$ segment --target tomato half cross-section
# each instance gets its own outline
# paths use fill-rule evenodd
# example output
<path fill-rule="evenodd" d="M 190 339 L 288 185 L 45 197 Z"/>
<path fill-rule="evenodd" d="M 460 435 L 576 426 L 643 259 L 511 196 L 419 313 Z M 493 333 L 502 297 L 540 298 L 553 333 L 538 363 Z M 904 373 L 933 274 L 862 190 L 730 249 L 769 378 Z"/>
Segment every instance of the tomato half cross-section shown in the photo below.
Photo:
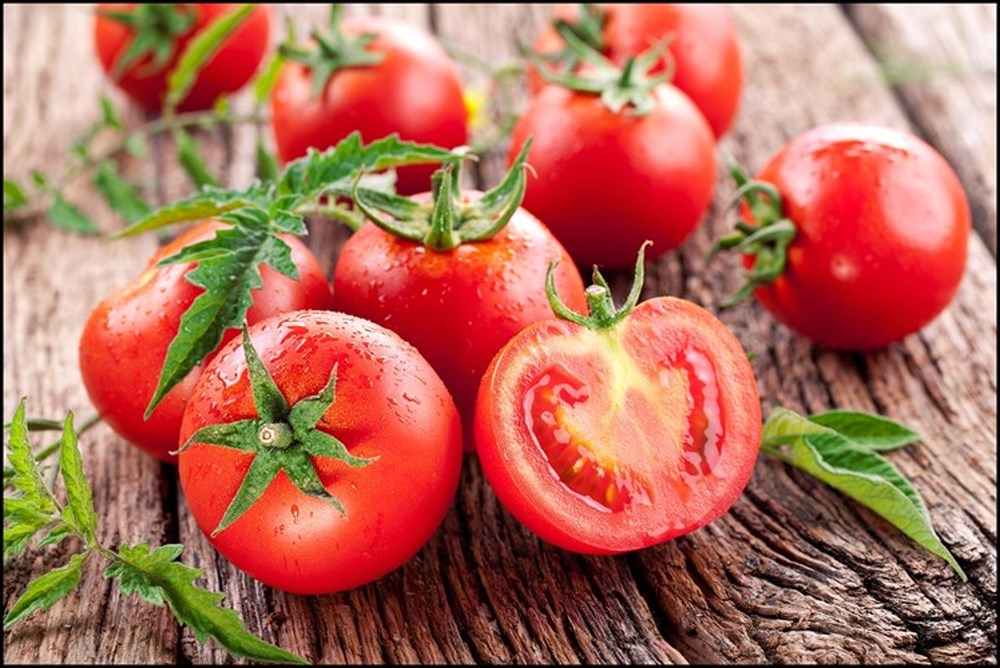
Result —
<path fill-rule="evenodd" d="M 159 266 L 159 262 L 194 244 L 211 239 L 228 225 L 215 221 L 207 221 L 194 226 L 158 251 L 138 278 L 96 305 L 88 317 L 79 343 L 79 360 L 82 378 L 90 399 L 104 420 L 121 436 L 144 451 L 171 463 L 177 460 L 170 452 L 176 449 L 183 413 L 200 371 L 198 366 L 166 394 L 146 420 L 144 415 L 157 386 L 171 342 L 177 336 L 183 315 L 204 290 L 184 278 L 198 265 L 192 262 Z M 331 300 L 330 289 L 323 271 L 314 255 L 297 237 L 280 234 L 281 239 L 291 247 L 291 258 L 300 276 L 296 281 L 265 265 L 260 267 L 261 287 L 251 293 L 253 302 L 246 315 L 247 321 L 253 323 L 277 314 L 302 309 L 329 308 Z M 231 328 L 224 334 L 224 340 L 231 338 L 239 331 Z"/>
<path fill-rule="evenodd" d="M 184 414 L 179 459 L 180 482 L 193 515 L 214 546 L 239 568 L 268 585 L 294 593 L 317 594 L 349 589 L 376 579 L 405 563 L 428 541 L 444 517 L 456 492 L 462 456 L 460 423 L 456 409 L 443 383 L 416 350 L 395 334 L 366 320 L 335 312 L 305 311 L 287 314 L 258 323 L 225 347 L 204 371 Z"/>
<path fill-rule="evenodd" d="M 161 112 L 168 88 L 168 77 L 191 41 L 222 18 L 241 9 L 241 4 L 221 3 L 142 3 L 138 4 L 101 4 L 97 5 L 94 32 L 97 55 L 104 70 L 119 88 L 149 112 Z M 221 95 L 235 92 L 244 86 L 256 72 L 270 44 L 270 9 L 265 5 L 257 5 L 199 71 L 191 89 L 178 106 L 179 112 L 209 109 Z"/>
<path fill-rule="evenodd" d="M 547 542 L 582 553 L 615 554 L 650 546 L 698 529 L 730 509 L 749 480 L 760 446 L 761 414 L 756 384 L 746 353 L 728 328 L 704 309 L 686 300 L 659 296 L 636 306 L 643 274 L 640 254 L 636 284 L 625 306 L 616 311 L 604 280 L 595 272 L 596 284 L 588 288 L 592 316 L 585 318 L 561 305 L 550 282 L 547 291 L 560 318 L 532 325 L 510 341 L 494 359 L 481 384 L 477 405 L 475 431 L 479 457 L 485 475 L 502 504 L 521 522 Z"/>
<path fill-rule="evenodd" d="M 780 321 L 819 344 L 833 348 L 864 351 L 885 347 L 924 327 L 943 311 L 956 294 L 965 269 L 971 222 L 969 204 L 957 175 L 935 148 L 911 134 L 888 128 L 852 123 L 833 123 L 809 130 L 786 144 L 751 181 L 738 167 L 731 170 L 744 200 L 743 215 L 736 231 L 718 241 L 714 250 L 731 249 L 741 253 L 747 277 L 742 289 L 723 304 L 731 305 L 753 294 Z"/>

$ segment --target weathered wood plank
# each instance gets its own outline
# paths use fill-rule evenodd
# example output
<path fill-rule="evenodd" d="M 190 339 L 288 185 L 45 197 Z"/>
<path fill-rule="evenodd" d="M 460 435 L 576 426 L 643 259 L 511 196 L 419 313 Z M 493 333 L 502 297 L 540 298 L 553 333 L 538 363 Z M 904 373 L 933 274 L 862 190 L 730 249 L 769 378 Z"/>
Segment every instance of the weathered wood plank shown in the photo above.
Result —
<path fill-rule="evenodd" d="M 574 662 L 995 662 L 996 543 L 996 362 L 995 337 L 996 264 L 982 242 L 973 240 L 966 278 L 953 306 L 925 331 L 875 355 L 850 355 L 825 351 L 790 333 L 755 304 L 721 314 L 757 359 L 755 365 L 765 409 L 780 405 L 811 412 L 837 406 L 879 411 L 918 427 L 926 441 L 891 456 L 920 489 L 943 538 L 971 577 L 964 586 L 942 565 L 859 505 L 774 461 L 760 461 L 748 489 L 729 514 L 699 532 L 656 548 L 617 558 L 583 558 L 541 543 L 499 506 L 473 457 L 467 458 L 458 497 L 440 531 L 415 560 L 380 581 L 351 592 L 323 597 L 292 596 L 268 589 L 236 570 L 211 548 L 175 491 L 175 473 L 135 451 L 104 427 L 85 439 L 107 540 L 184 541 L 186 563 L 208 568 L 202 584 L 225 593 L 251 630 L 314 661 L 419 663 Z M 723 146 L 749 168 L 758 169 L 787 139 L 820 122 L 848 118 L 904 128 L 913 115 L 878 80 L 876 64 L 835 7 L 734 7 L 746 58 L 747 85 L 741 115 Z M 4 228 L 4 404 L 8 416 L 20 393 L 29 394 L 31 412 L 55 414 L 70 406 L 85 415 L 88 404 L 76 372 L 75 343 L 91 305 L 135 275 L 155 244 L 151 237 L 108 245 L 52 232 L 37 222 L 22 229 Z M 96 114 L 92 93 L 104 86 L 78 25 L 88 14 L 79 8 L 5 8 L 5 170 L 20 176 L 39 164 L 63 164 L 67 140 Z M 5 662 L 232 663 L 215 645 L 200 646 L 165 613 L 122 598 L 91 568 L 79 595 L 5 633 Z M 348 6 L 349 11 L 386 12 L 432 28 L 474 54 L 496 61 L 514 55 L 514 34 L 529 42 L 547 8 L 509 5 L 439 6 Z M 729 226 L 721 207 L 733 188 L 720 177 L 715 206 L 698 232 L 676 253 L 649 267 L 645 295 L 679 294 L 714 309 L 736 286 L 736 261 L 724 258 L 707 268 L 703 259 L 712 240 Z M 245 185 L 252 173 L 253 129 L 245 127 L 228 136 L 204 135 L 205 152 L 232 185 Z M 41 566 L 60 563 L 64 553 L 16 561 L 5 579 L 5 606 Z M 347 232 L 318 222 L 309 240 L 325 266 L 332 267 Z M 159 184 L 168 195 L 190 188 L 169 164 L 163 147 Z M 298 6 L 286 10 L 301 28 L 326 22 L 325 8 Z M 482 163 L 480 185 L 494 184 L 502 169 L 502 146 Z M 623 294 L 628 278 L 617 273 L 612 286 Z M 23 132 L 40 123 L 60 132 Z"/>
<path fill-rule="evenodd" d="M 974 225 L 992 254 L 996 256 L 996 40 L 983 38 L 984 34 L 996 35 L 997 5 L 975 4 L 884 5 L 852 4 L 845 6 L 847 13 L 882 64 L 884 73 L 905 105 L 909 117 L 923 136 L 947 158 L 958 174 L 970 199 Z"/>

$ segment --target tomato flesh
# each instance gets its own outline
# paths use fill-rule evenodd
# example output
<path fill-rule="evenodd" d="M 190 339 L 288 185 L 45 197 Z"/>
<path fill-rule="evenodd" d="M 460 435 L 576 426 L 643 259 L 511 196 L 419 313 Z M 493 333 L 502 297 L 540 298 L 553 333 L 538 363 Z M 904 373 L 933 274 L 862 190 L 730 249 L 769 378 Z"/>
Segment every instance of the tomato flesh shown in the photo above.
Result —
<path fill-rule="evenodd" d="M 477 407 L 476 440 L 484 471 L 500 500 L 515 516 L 544 539 L 565 548 L 588 553 L 617 553 L 647 546 L 690 532 L 719 516 L 735 501 L 749 478 L 759 446 L 760 410 L 755 382 L 746 355 L 731 333 L 710 314 L 684 300 L 657 298 L 637 307 L 626 321 L 610 330 L 594 331 L 563 321 L 540 322 L 518 335 L 495 358 L 481 385 Z"/>

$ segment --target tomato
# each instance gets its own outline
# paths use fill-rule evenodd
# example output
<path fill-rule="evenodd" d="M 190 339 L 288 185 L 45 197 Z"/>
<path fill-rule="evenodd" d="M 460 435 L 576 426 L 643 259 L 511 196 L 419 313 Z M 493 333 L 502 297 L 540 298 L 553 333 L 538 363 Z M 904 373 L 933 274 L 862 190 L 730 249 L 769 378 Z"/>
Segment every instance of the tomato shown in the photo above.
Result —
<path fill-rule="evenodd" d="M 467 137 L 467 116 L 457 69 L 446 53 L 430 34 L 415 26 L 380 17 L 360 16 L 346 19 L 339 25 L 348 36 L 355 36 L 371 33 L 377 36 L 363 48 L 362 54 L 382 54 L 379 62 L 337 68 L 318 92 L 314 92 L 313 68 L 294 60 L 287 61 L 278 76 L 271 99 L 272 125 L 279 157 L 286 162 L 303 156 L 311 146 L 321 151 L 335 144 L 354 131 L 359 131 L 365 143 L 396 133 L 401 139 L 451 148 L 465 144 Z M 404 195 L 427 191 L 433 166 L 410 166 L 398 170 L 397 190 Z"/>
<path fill-rule="evenodd" d="M 185 246 L 211 238 L 224 224 L 210 221 L 198 224 L 158 251 L 138 278 L 97 305 L 90 314 L 80 339 L 79 356 L 82 378 L 92 402 L 105 421 L 123 438 L 149 453 L 169 462 L 176 462 L 176 457 L 170 454 L 177 446 L 183 412 L 200 372 L 197 368 L 168 393 L 146 421 L 144 413 L 154 393 L 169 345 L 177 333 L 182 315 L 203 290 L 183 278 L 196 264 L 190 263 L 156 267 L 157 262 L 178 252 Z M 265 265 L 261 267 L 262 287 L 253 292 L 253 304 L 247 314 L 248 322 L 253 323 L 279 313 L 306 308 L 329 308 L 331 297 L 325 275 L 312 253 L 294 236 L 282 236 L 292 249 L 292 257 L 301 278 L 295 282 Z M 232 338 L 238 330 L 229 330 L 224 339 Z"/>
<path fill-rule="evenodd" d="M 927 325 L 952 301 L 964 272 L 971 224 L 969 205 L 958 178 L 944 159 L 928 144 L 905 132 L 858 124 L 838 123 L 817 127 L 792 140 L 758 173 L 757 180 L 774 186 L 780 198 L 772 215 L 755 220 L 748 208 L 744 212 L 753 226 L 783 218 L 794 226 L 794 238 L 787 247 L 787 259 L 782 273 L 772 282 L 758 285 L 755 297 L 782 322 L 821 345 L 839 349 L 870 350 L 886 346 Z M 758 255 L 746 254 L 743 259 L 747 269 L 756 266 Z"/>
<path fill-rule="evenodd" d="M 543 539 L 565 549 L 592 554 L 614 554 L 646 547 L 691 532 L 720 516 L 735 502 L 750 478 L 760 444 L 761 414 L 756 384 L 747 356 L 733 334 L 709 312 L 690 302 L 672 297 L 655 297 L 602 323 L 552 319 L 532 325 L 513 338 L 494 358 L 479 388 L 474 434 L 483 471 L 499 500 L 517 519 Z"/>
<path fill-rule="evenodd" d="M 120 89 L 149 112 L 162 111 L 167 88 L 167 77 L 191 40 L 220 18 L 240 8 L 239 4 L 190 3 L 173 5 L 98 4 L 94 32 L 97 55 L 104 70 Z M 179 112 L 210 109 L 219 96 L 235 92 L 244 86 L 256 72 L 270 43 L 270 9 L 259 4 L 199 72 L 191 90 L 178 106 Z M 128 12 L 140 20 L 151 22 L 147 35 L 158 34 L 153 43 L 162 45 L 168 56 L 164 62 L 157 62 L 150 50 L 118 73 L 119 61 L 127 53 L 136 35 L 136 29 L 114 18 L 107 16 L 105 12 Z"/>
<path fill-rule="evenodd" d="M 335 308 L 370 320 L 393 330 L 418 348 L 443 379 L 454 398 L 467 428 L 466 449 L 473 452 L 471 425 L 478 383 L 494 355 L 509 339 L 531 323 L 551 317 L 551 311 L 540 289 L 544 284 L 546 266 L 551 262 L 559 262 L 557 281 L 561 291 L 577 309 L 585 305 L 582 279 L 568 254 L 546 228 L 528 212 L 518 208 L 503 230 L 487 241 L 460 244 L 446 251 L 434 251 L 420 242 L 402 239 L 368 222 L 346 242 L 338 259 L 333 281 Z M 476 193 L 464 193 L 466 201 L 476 198 Z"/>
<path fill-rule="evenodd" d="M 270 318 L 250 328 L 248 337 L 293 416 L 306 401 L 315 400 L 333 378 L 331 402 L 322 402 L 309 421 L 327 442 L 337 438 L 351 457 L 367 459 L 355 466 L 335 457 L 311 455 L 294 417 L 278 418 L 277 424 L 295 429 L 293 443 L 279 453 L 280 441 L 262 435 L 266 429 L 278 434 L 270 415 L 264 424 L 248 431 L 250 452 L 200 441 L 201 428 L 263 417 L 254 400 L 245 352 L 238 340 L 231 341 L 204 370 L 183 417 L 181 443 L 195 439 L 179 456 L 180 481 L 191 512 L 216 548 L 237 567 L 270 586 L 295 593 L 314 594 L 350 589 L 382 576 L 406 562 L 426 543 L 443 519 L 456 492 L 461 464 L 460 419 L 445 386 L 418 352 L 394 333 L 360 318 L 328 311 L 303 311 Z M 276 461 L 285 454 L 300 464 L 269 473 L 242 515 L 227 525 L 227 510 L 254 466 L 270 455 Z M 295 478 L 323 485 L 304 494 Z"/>
<path fill-rule="evenodd" d="M 535 139 L 527 159 L 538 175 L 529 181 L 523 206 L 537 216 L 555 235 L 578 263 L 623 267 L 631 263 L 635 250 L 644 240 L 652 240 L 656 257 L 679 245 L 695 228 L 711 203 L 716 169 L 713 134 L 701 114 L 686 96 L 670 85 L 659 85 L 651 91 L 652 109 L 645 115 L 635 115 L 631 110 L 611 111 L 599 97 L 550 84 L 533 99 L 513 130 L 509 161 L 531 135 Z"/>
<path fill-rule="evenodd" d="M 706 118 L 716 137 L 721 137 L 731 126 L 738 109 L 742 87 L 742 64 L 737 33 L 728 11 L 723 5 L 694 4 L 609 4 L 600 6 L 607 18 L 600 32 L 602 52 L 617 64 L 623 64 L 629 57 L 638 55 L 665 38 L 670 38 L 668 50 L 674 68 L 671 83 L 689 96 Z M 566 45 L 554 27 L 548 26 L 537 38 L 533 50 L 540 54 L 555 54 Z M 575 6 L 563 5 L 556 8 L 555 17 L 572 22 L 578 21 L 579 11 Z M 530 88 L 537 93 L 544 86 L 544 80 L 532 68 L 528 80 Z M 665 66 L 662 58 L 654 73 L 662 72 Z"/>

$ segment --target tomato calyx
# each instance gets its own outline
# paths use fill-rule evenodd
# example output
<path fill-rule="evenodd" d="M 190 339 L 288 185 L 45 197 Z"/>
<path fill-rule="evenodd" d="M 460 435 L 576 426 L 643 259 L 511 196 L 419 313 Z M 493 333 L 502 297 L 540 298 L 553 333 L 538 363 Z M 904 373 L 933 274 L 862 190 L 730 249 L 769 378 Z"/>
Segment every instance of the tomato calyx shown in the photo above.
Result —
<path fill-rule="evenodd" d="M 433 251 L 446 252 L 461 244 L 485 241 L 494 237 L 504 228 L 519 208 L 524 196 L 526 185 L 526 171 L 529 167 L 525 162 L 531 143 L 530 137 L 501 182 L 474 201 L 465 201 L 461 187 L 460 160 L 450 160 L 432 176 L 431 201 L 423 203 L 407 198 L 358 187 L 359 180 L 355 182 L 352 198 L 358 209 L 378 227 L 395 236 L 420 243 Z M 391 215 L 391 219 L 383 217 L 379 212 Z"/>
<path fill-rule="evenodd" d="M 570 309 L 559 297 L 555 284 L 554 273 L 557 263 L 550 264 L 547 271 L 545 288 L 547 298 L 554 314 L 560 318 L 593 330 L 610 329 L 626 318 L 638 302 L 644 282 L 644 256 L 645 248 L 653 243 L 647 240 L 640 247 L 635 267 L 633 285 L 625 302 L 620 309 L 615 306 L 610 288 L 595 264 L 593 272 L 593 284 L 587 287 L 585 292 L 588 302 L 589 316 L 585 316 Z"/>
<path fill-rule="evenodd" d="M 718 252 L 731 250 L 756 257 L 752 269 L 744 274 L 745 281 L 739 290 L 720 304 L 724 309 L 743 302 L 759 287 L 775 281 L 783 272 L 787 263 L 787 249 L 797 235 L 797 229 L 793 221 L 784 215 L 782 195 L 772 183 L 759 180 L 751 180 L 745 171 L 732 161 L 728 169 L 738 187 L 731 200 L 729 208 L 744 200 L 749 210 L 753 223 L 741 220 L 736 223 L 736 230 L 718 239 L 709 252 L 709 262 Z"/>
<path fill-rule="evenodd" d="M 621 67 L 616 66 L 608 58 L 579 36 L 570 24 L 564 21 L 557 23 L 557 30 L 582 67 L 581 73 L 570 70 L 556 72 L 545 66 L 544 58 L 531 52 L 527 54 L 544 80 L 579 92 L 599 95 L 604 105 L 615 114 L 620 113 L 627 107 L 631 107 L 631 116 L 644 116 L 651 112 L 655 105 L 653 91 L 659 85 L 670 81 L 673 77 L 674 64 L 667 48 L 671 39 L 661 40 L 646 51 L 638 55 L 629 57 Z M 662 61 L 666 62 L 666 70 L 661 74 L 652 77 L 650 71 Z"/>
<path fill-rule="evenodd" d="M 318 475 L 311 457 L 321 457 L 337 459 L 352 467 L 367 466 L 378 459 L 352 456 L 340 439 L 316 428 L 319 421 L 334 402 L 337 377 L 337 364 L 333 366 L 327 384 L 319 394 L 302 399 L 290 407 L 250 341 L 248 330 L 243 327 L 243 345 L 254 402 L 259 418 L 206 426 L 195 432 L 174 455 L 181 453 L 196 443 L 214 445 L 254 453 L 254 457 L 243 481 L 221 520 L 211 535 L 215 537 L 243 515 L 264 493 L 275 477 L 283 470 L 302 493 L 323 499 L 345 514 L 342 504 L 326 490 Z"/>
<path fill-rule="evenodd" d="M 579 12 L 575 21 L 571 22 L 561 18 L 555 20 L 552 24 L 556 31 L 562 34 L 567 31 L 572 33 L 576 39 L 597 52 L 603 52 L 606 46 L 606 42 L 603 35 L 604 28 L 608 15 L 604 10 L 591 3 L 584 3 L 579 6 Z M 523 54 L 530 58 L 534 55 L 545 62 L 555 66 L 555 71 L 568 72 L 573 72 L 583 61 L 576 49 L 564 40 L 564 47 L 558 51 L 547 54 L 530 53 L 522 49 Z"/>
<path fill-rule="evenodd" d="M 115 81 L 119 80 L 127 68 L 146 56 L 152 57 L 149 64 L 136 73 L 141 76 L 149 76 L 163 70 L 170 61 L 174 53 L 177 38 L 192 29 L 197 17 L 193 8 L 180 4 L 147 4 L 141 3 L 128 10 L 118 11 L 101 11 L 102 16 L 124 25 L 132 30 L 132 38 L 127 48 L 119 54 L 110 75 Z"/>
<path fill-rule="evenodd" d="M 325 33 L 316 30 L 310 31 L 310 36 L 315 44 L 314 49 L 292 43 L 292 39 L 279 46 L 279 55 L 308 67 L 312 74 L 311 91 L 313 98 L 319 99 L 333 74 L 340 69 L 376 65 L 384 59 L 385 54 L 367 49 L 372 41 L 377 37 L 377 33 L 366 33 L 356 36 L 347 36 L 340 27 L 341 4 L 334 3 L 330 9 L 329 31 Z"/>

